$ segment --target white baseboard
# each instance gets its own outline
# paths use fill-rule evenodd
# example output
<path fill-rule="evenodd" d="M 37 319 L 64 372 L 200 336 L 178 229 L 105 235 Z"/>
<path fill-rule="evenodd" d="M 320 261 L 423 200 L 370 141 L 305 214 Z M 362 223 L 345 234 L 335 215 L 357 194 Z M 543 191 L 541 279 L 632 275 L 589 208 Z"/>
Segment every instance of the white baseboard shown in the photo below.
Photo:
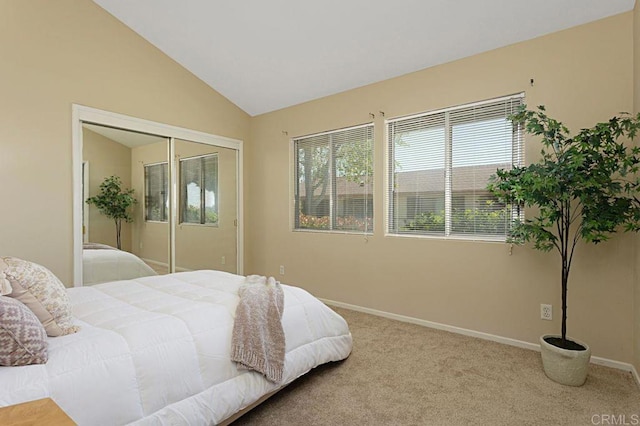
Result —
<path fill-rule="evenodd" d="M 640 388 L 640 375 L 635 367 L 632 364 L 631 369 L 632 367 L 632 373 L 635 378 L 638 385 Z"/>
<path fill-rule="evenodd" d="M 386 318 L 419 325 L 482 339 L 540 352 L 539 344 L 518 340 L 477 331 L 411 317 L 340 302 L 324 299 L 319 299 L 328 305 L 352 310 Z M 640 377 L 635 367 L 631 364 L 600 357 L 591 356 L 591 363 L 605 366 L 629 372 L 631 372 L 640 387 Z"/>
<path fill-rule="evenodd" d="M 597 365 L 600 365 L 617 369 L 629 372 L 633 374 L 634 370 L 634 366 L 631 364 L 605 358 L 595 356 L 591 356 L 590 362 Z M 638 383 L 640 386 L 640 381 Z"/>

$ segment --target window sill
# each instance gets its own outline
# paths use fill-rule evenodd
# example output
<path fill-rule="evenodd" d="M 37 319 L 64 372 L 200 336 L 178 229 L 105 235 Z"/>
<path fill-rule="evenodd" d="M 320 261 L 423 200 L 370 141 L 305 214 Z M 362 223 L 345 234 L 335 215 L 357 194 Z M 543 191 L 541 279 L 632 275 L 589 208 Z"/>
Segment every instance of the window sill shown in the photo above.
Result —
<path fill-rule="evenodd" d="M 384 237 L 399 238 L 409 238 L 433 240 L 452 241 L 467 241 L 485 243 L 506 243 L 506 237 L 481 235 L 451 235 L 447 236 L 439 235 L 400 233 L 394 233 L 386 232 Z"/>
<path fill-rule="evenodd" d="M 373 236 L 373 231 L 366 231 L 368 232 L 359 231 L 334 230 L 310 229 L 300 228 L 296 228 L 291 230 L 294 232 L 304 233 L 325 234 L 330 234 L 353 235 L 359 236 L 363 235 L 368 236 Z"/>

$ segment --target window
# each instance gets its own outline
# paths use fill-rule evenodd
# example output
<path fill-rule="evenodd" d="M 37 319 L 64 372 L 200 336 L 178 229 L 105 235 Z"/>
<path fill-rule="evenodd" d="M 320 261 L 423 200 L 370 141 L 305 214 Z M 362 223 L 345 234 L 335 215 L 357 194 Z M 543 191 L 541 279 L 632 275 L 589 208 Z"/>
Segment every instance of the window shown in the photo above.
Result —
<path fill-rule="evenodd" d="M 151 221 L 168 222 L 168 163 L 164 162 L 144 166 L 145 192 L 145 221 Z"/>
<path fill-rule="evenodd" d="M 218 224 L 218 158 L 216 154 L 213 154 L 180 160 L 180 183 L 181 223 L 202 224 Z"/>
<path fill-rule="evenodd" d="M 373 178 L 373 124 L 359 126 L 328 132 L 316 135 L 294 139 L 295 173 L 295 205 L 294 209 L 295 229 L 330 230 L 352 232 L 372 232 L 373 200 L 372 194 Z"/>
<path fill-rule="evenodd" d="M 444 237 L 470 237 L 489 240 L 504 239 L 512 219 L 519 214 L 519 208 L 499 204 L 486 189 L 489 177 L 499 168 L 509 169 L 514 165 L 522 165 L 522 129 L 507 118 L 523 104 L 523 95 L 517 95 L 504 98 L 388 121 L 389 161 L 389 232 L 393 234 L 409 234 L 432 235 Z"/>

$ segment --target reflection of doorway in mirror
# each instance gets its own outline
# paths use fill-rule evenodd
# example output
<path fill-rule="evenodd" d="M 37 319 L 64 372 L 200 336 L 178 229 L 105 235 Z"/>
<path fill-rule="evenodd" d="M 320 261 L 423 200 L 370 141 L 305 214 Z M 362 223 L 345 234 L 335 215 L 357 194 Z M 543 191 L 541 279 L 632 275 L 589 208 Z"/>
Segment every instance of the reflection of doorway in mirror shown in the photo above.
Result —
<path fill-rule="evenodd" d="M 86 200 L 90 197 L 89 192 L 89 161 L 83 161 L 82 166 L 82 190 L 83 194 L 82 213 L 83 222 L 82 225 L 83 239 L 83 243 L 89 243 L 89 209 Z"/>

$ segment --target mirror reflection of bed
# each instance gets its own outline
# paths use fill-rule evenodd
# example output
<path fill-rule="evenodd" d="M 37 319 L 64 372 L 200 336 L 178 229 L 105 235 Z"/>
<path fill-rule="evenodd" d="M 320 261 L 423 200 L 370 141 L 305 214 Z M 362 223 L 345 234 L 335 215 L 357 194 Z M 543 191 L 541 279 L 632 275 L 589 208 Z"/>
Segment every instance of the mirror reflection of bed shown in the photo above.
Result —
<path fill-rule="evenodd" d="M 83 232 L 82 269 L 83 285 L 198 269 L 214 269 L 237 273 L 237 159 L 235 150 L 221 147 L 146 134 L 87 123 L 82 124 L 83 151 Z M 99 212 L 94 205 L 85 203 L 87 198 L 98 194 L 100 185 L 108 176 L 119 176 L 123 189 L 133 188 L 137 203 L 131 209 L 133 222 L 121 224 L 121 248 L 117 250 L 115 222 Z M 175 157 L 174 162 L 169 161 L 170 143 Z M 175 191 L 175 201 L 171 203 L 172 191 Z M 175 202 L 175 214 L 171 214 Z"/>

